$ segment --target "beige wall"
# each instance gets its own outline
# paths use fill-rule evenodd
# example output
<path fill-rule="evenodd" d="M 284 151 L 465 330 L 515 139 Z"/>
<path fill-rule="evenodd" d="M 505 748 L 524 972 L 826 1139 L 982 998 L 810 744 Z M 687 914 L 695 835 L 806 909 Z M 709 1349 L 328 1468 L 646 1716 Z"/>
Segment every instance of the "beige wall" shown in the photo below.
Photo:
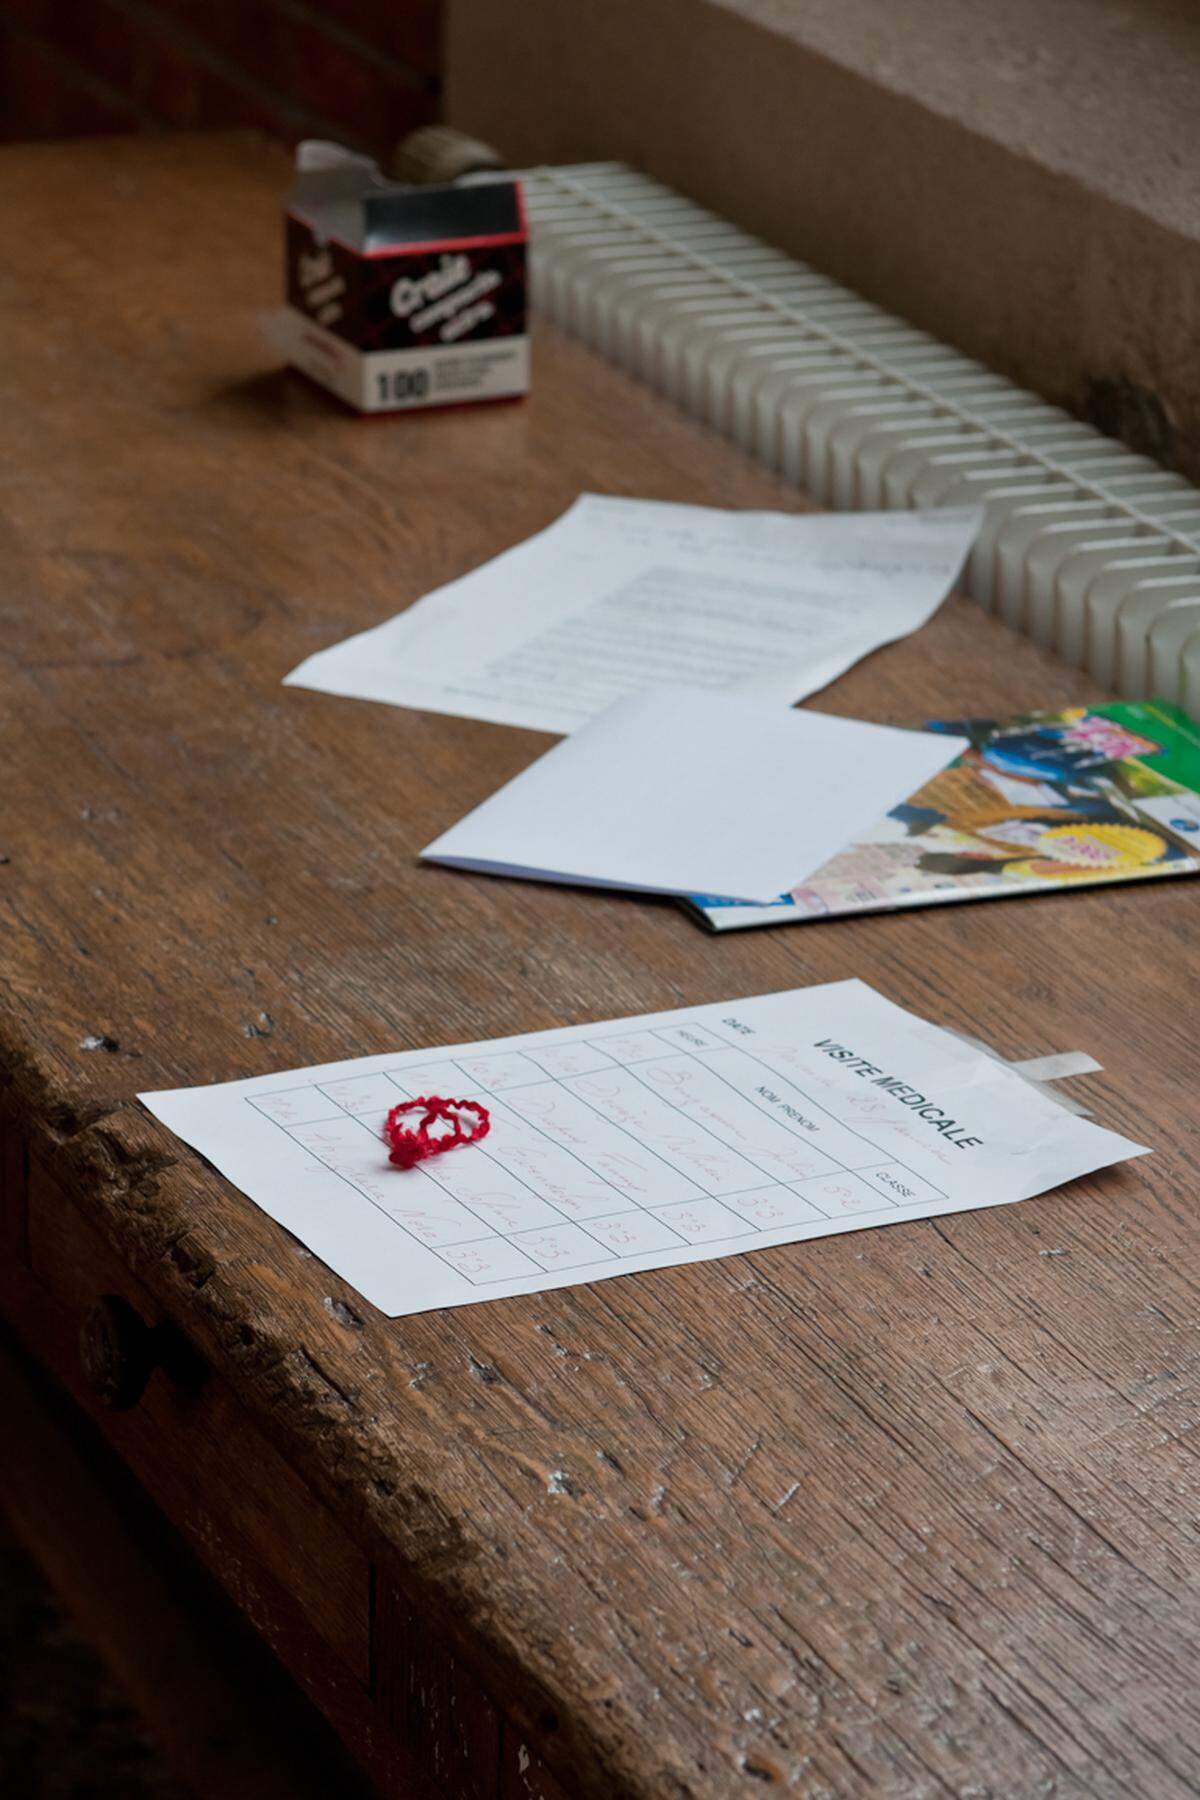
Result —
<path fill-rule="evenodd" d="M 1200 10 L 1153 0 L 1000 0 L 714 0 L 450 0 L 447 52 L 447 120 L 496 143 L 514 164 L 613 156 L 639 165 L 1036 390 L 1200 475 Z"/>

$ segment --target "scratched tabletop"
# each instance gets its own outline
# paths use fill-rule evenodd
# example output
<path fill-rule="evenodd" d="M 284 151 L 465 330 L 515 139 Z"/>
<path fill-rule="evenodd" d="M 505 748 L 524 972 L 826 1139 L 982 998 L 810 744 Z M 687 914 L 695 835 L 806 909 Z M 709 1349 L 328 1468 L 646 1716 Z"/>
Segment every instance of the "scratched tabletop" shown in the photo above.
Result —
<path fill-rule="evenodd" d="M 528 402 L 364 422 L 279 368 L 261 325 L 281 292 L 283 153 L 242 135 L 5 149 L 0 155 L 2 668 L 0 1083 L 6 1112 L 318 1498 L 529 1727 L 531 1750 L 570 1795 L 685 1800 L 743 1794 L 1182 1797 L 1200 1790 L 1197 1398 L 1200 887 L 1187 880 L 711 937 L 672 904 L 418 867 L 414 853 L 547 746 L 538 734 L 281 688 L 290 667 L 546 525 L 583 489 L 732 506 L 801 508 L 803 498 L 575 344 L 541 330 Z M 1151 1156 L 1028 1202 L 397 1321 L 382 1317 L 137 1106 L 136 1092 L 713 1001 L 852 976 L 1011 1057 L 1085 1049 L 1104 1071 L 1065 1085 L 1101 1122 L 1154 1147 Z M 822 708 L 889 723 L 1056 706 L 1096 696 L 1085 680 L 956 598 L 921 633 L 870 658 L 818 697 Z"/>

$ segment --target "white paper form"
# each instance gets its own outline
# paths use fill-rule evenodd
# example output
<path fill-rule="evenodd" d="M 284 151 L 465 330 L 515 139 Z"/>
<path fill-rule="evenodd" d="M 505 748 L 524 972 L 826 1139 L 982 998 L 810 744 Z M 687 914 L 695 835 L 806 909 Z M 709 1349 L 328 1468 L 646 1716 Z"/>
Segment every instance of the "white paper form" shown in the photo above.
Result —
<path fill-rule="evenodd" d="M 967 739 L 893 728 L 693 689 L 652 689 L 614 705 L 554 747 L 421 852 L 426 860 L 497 874 L 682 895 L 700 893 L 732 899 L 768 900 L 811 874 L 969 747 Z"/>
<path fill-rule="evenodd" d="M 308 658 L 285 678 L 288 685 L 565 734 L 615 701 L 654 684 L 723 689 L 787 705 L 821 689 L 868 652 L 923 625 L 948 593 L 983 519 L 978 509 L 838 514 L 742 512 L 585 494 L 550 528 L 424 598 L 386 623 Z"/>
<path fill-rule="evenodd" d="M 864 1228 L 1022 1200 L 1147 1149 L 1062 1109 L 1005 1066 L 853 981 L 464 1045 L 387 1054 L 209 1087 L 143 1094 L 142 1103 L 383 1312 L 393 1316 L 541 1291 Z M 482 1100 L 493 1116 L 488 1138 L 401 1171 L 389 1165 L 380 1129 L 391 1105 L 431 1093 Z"/>

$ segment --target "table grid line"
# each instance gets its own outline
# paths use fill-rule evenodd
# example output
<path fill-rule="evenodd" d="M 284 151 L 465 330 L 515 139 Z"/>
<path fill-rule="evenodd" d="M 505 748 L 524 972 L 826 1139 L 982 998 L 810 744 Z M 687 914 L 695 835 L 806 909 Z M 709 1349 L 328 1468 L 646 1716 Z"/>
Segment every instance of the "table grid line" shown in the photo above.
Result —
<path fill-rule="evenodd" d="M 583 1168 L 589 1176 L 611 1191 L 616 1202 L 625 1202 L 624 1206 L 615 1206 L 616 1211 L 639 1209 L 649 1213 L 650 1209 L 622 1190 L 568 1147 L 558 1143 L 535 1123 L 515 1114 L 522 1125 L 542 1139 L 552 1149 L 569 1156 Z M 568 1214 L 552 1199 L 541 1193 L 522 1177 L 512 1171 L 487 1147 L 486 1142 L 481 1142 L 478 1147 L 485 1157 L 507 1175 L 525 1187 L 533 1197 L 552 1207 L 566 1224 L 573 1224 L 586 1231 L 586 1222 Z M 480 1083 L 475 1084 L 490 1100 L 515 1112 L 502 1097 L 505 1090 L 499 1092 Z M 440 1181 L 439 1185 L 454 1199 L 474 1212 L 469 1202 L 463 1201 Z M 386 1077 L 399 1088 L 402 1084 L 391 1071 L 385 1071 Z M 449 1065 L 466 1078 L 466 1073 L 452 1059 L 448 1059 Z M 548 1077 L 547 1081 L 557 1086 L 564 1085 L 559 1077 Z M 425 1170 L 433 1180 L 439 1180 L 433 1170 Z M 528 1083 L 523 1086 L 540 1086 L 544 1083 Z M 509 1233 L 495 1233 L 507 1237 Z M 597 1242 L 593 1233 L 587 1232 Z"/>
<path fill-rule="evenodd" d="M 300 1145 L 305 1151 L 336 1177 L 388 1219 L 389 1223 L 409 1237 L 422 1248 L 439 1254 L 436 1246 L 423 1243 L 417 1235 L 391 1214 L 356 1182 L 308 1145 Z M 245 1096 L 248 1101 L 262 1117 L 282 1131 L 293 1142 L 300 1143 L 288 1127 L 258 1106 L 253 1096 Z M 456 1272 L 455 1265 L 448 1259 L 439 1255 L 439 1259 Z M 343 1110 L 339 1117 L 354 1117 Z M 320 1123 L 325 1121 L 313 1121 L 310 1123 Z M 482 1240 L 465 1240 L 471 1242 Z M 294 1092 L 299 1090 L 284 1090 Z"/>
<path fill-rule="evenodd" d="M 873 1145 L 864 1135 L 837 1118 L 830 1110 L 814 1100 L 789 1076 L 780 1076 L 778 1072 L 771 1069 L 770 1065 L 743 1047 L 739 1042 L 732 1041 L 721 1048 L 741 1050 L 752 1060 L 756 1062 L 777 1080 L 781 1080 L 794 1089 L 816 1110 L 823 1112 L 832 1123 L 856 1137 L 874 1149 L 879 1149 L 878 1145 Z M 867 1171 L 881 1166 L 894 1165 L 904 1169 L 913 1179 L 930 1187 L 939 1199 L 945 1200 L 949 1197 L 926 1177 L 919 1174 L 900 1158 L 896 1156 L 884 1156 L 878 1163 L 862 1165 L 862 1169 Z M 718 1071 L 710 1068 L 710 1072 L 718 1079 L 724 1080 L 734 1093 L 740 1092 Z M 705 1053 L 698 1051 L 690 1052 L 698 1058 Z M 858 1173 L 858 1170 L 851 1170 L 843 1164 L 847 1173 Z M 778 1121 L 788 1130 L 786 1122 Z M 828 1156 L 832 1153 L 822 1152 Z M 751 1099 L 750 1104 L 756 1104 Z M 830 1157 L 836 1161 L 840 1159 Z"/>
<path fill-rule="evenodd" d="M 611 1188 L 614 1194 L 628 1202 L 626 1206 L 617 1210 L 624 1211 L 630 1211 L 637 1210 L 653 1218 L 657 1218 L 656 1212 L 631 1195 L 626 1195 L 604 1176 L 581 1157 L 575 1156 L 573 1152 L 568 1152 L 591 1175 L 605 1186 Z M 563 1078 L 551 1076 L 544 1082 L 513 1084 L 514 1088 L 537 1087 L 551 1085 L 562 1090 L 585 1105 L 589 1104 L 566 1086 L 566 1080 L 575 1078 Z M 606 1244 L 596 1233 L 590 1230 L 586 1220 L 571 1218 L 562 1212 L 561 1208 L 555 1207 L 562 1217 L 565 1223 L 573 1225 L 584 1232 L 592 1241 L 600 1244 L 612 1254 L 611 1246 Z M 605 1120 L 603 1122 L 618 1130 L 622 1130 L 624 1135 L 655 1160 L 661 1162 L 668 1168 L 672 1168 L 665 1158 L 660 1156 L 648 1146 L 644 1145 L 630 1132 L 624 1131 L 622 1127 L 616 1126 L 613 1121 Z M 536 1122 L 524 1119 L 522 1115 L 518 1114 L 522 1124 L 533 1131 L 544 1140 L 552 1149 L 566 1149 L 566 1146 L 560 1145 L 540 1126 Z M 508 1089 L 498 1091 L 481 1083 L 474 1083 L 491 1101 L 498 1101 L 500 1105 L 507 1106 L 508 1104 L 503 1097 L 504 1092 L 513 1091 Z M 447 1059 L 448 1065 L 452 1067 L 466 1079 L 470 1080 L 468 1073 L 453 1059 Z M 515 1234 L 496 1232 L 497 1236 L 508 1238 L 515 1236 Z M 545 1200 L 545 1196 L 536 1194 L 536 1190 L 530 1188 L 530 1192 L 537 1198 Z M 679 1238 L 679 1234 L 673 1233 L 677 1238 L 680 1244 L 687 1246 L 687 1240 Z M 718 1197 L 707 1193 L 704 1197 L 714 1199 Z M 489 1154 L 482 1143 L 479 1147 L 484 1150 L 485 1155 Z M 492 1155 L 489 1159 L 494 1162 L 499 1161 Z M 681 1174 L 679 1170 L 673 1168 L 672 1173 Z M 553 1201 L 546 1201 L 547 1204 L 554 1205 Z M 603 1115 L 597 1113 L 597 1116 L 603 1119 Z M 510 1111 L 515 1111 L 515 1108 L 508 1107 Z M 466 1201 L 459 1204 L 470 1205 Z M 694 1186 L 700 1185 L 693 1181 Z M 659 1224 L 665 1224 L 660 1219 Z M 671 1230 L 670 1225 L 665 1228 Z M 498 1165 L 504 1169 L 503 1164 Z M 457 1199 L 453 1194 L 451 1197 Z M 594 1111 L 597 1109 L 589 1108 Z"/>
<path fill-rule="evenodd" d="M 835 1179 L 837 1174 L 854 1178 L 884 1166 L 900 1169 L 943 1199 L 947 1196 L 897 1157 L 880 1156 L 876 1162 L 853 1169 L 830 1151 L 813 1143 L 787 1119 L 773 1121 L 795 1139 L 835 1166 L 831 1175 L 787 1180 L 772 1174 L 752 1157 L 710 1131 L 665 1094 L 659 1092 L 639 1072 L 643 1066 L 685 1056 L 727 1087 L 730 1093 L 769 1119 L 773 1116 L 752 1096 L 745 1094 L 707 1059 L 718 1049 L 739 1050 L 769 1076 L 791 1088 L 807 1106 L 875 1152 L 880 1148 L 801 1089 L 791 1076 L 777 1071 L 738 1041 L 724 1041 L 715 1030 L 691 1020 L 692 1030 L 716 1039 L 716 1044 L 694 1045 L 652 1027 L 642 1028 L 663 1045 L 662 1053 L 624 1063 L 605 1048 L 603 1039 L 582 1040 L 589 1049 L 602 1052 L 608 1060 L 606 1067 L 570 1075 L 543 1074 L 543 1079 L 517 1082 L 501 1089 L 475 1079 L 454 1057 L 427 1057 L 424 1063 L 435 1067 L 439 1062 L 506 1112 L 552 1152 L 568 1157 L 613 1196 L 615 1216 L 638 1213 L 652 1219 L 676 1240 L 662 1250 L 701 1248 L 706 1240 L 684 1238 L 662 1214 L 703 1200 L 720 1207 L 743 1227 L 730 1235 L 734 1241 L 763 1235 L 770 1229 L 725 1203 L 758 1191 L 753 1186 L 721 1194 L 640 1139 L 633 1130 L 610 1117 L 567 1083 L 598 1075 L 626 1075 L 645 1092 L 722 1150 L 761 1173 L 765 1185 L 793 1193 L 809 1205 L 815 1204 L 798 1190 L 810 1180 Z M 549 1086 L 560 1089 L 610 1130 L 627 1139 L 644 1156 L 698 1189 L 694 1196 L 650 1206 L 618 1186 L 568 1145 L 560 1142 L 540 1124 L 525 1117 L 506 1097 L 510 1093 Z M 420 1170 L 444 1197 L 483 1227 L 480 1235 L 442 1246 L 426 1241 L 323 1153 L 303 1142 L 289 1126 L 259 1104 L 256 1096 L 246 1096 L 253 1108 L 378 1211 L 389 1223 L 473 1286 L 490 1285 L 464 1272 L 444 1250 L 461 1250 L 489 1242 L 504 1242 L 536 1265 L 539 1259 L 519 1241 L 522 1235 L 559 1230 L 559 1225 L 501 1228 L 481 1214 L 471 1200 L 462 1198 L 429 1167 Z M 601 1254 L 576 1264 L 558 1264 L 558 1268 L 587 1268 L 608 1261 L 626 1260 L 582 1218 L 574 1217 L 481 1143 L 478 1148 L 503 1178 L 525 1190 L 531 1198 L 552 1209 L 563 1226 L 574 1228 L 595 1245 Z M 360 1112 L 352 1111 L 319 1081 L 273 1091 L 263 1099 L 304 1092 L 317 1094 L 336 1110 L 327 1117 L 299 1122 L 304 1128 L 349 1119 L 372 1140 L 377 1136 Z M 376 1071 L 403 1098 L 415 1098 L 403 1067 Z M 905 1211 L 904 1204 L 881 1195 L 882 1204 L 855 1212 L 856 1219 Z M 830 1223 L 850 1215 L 823 1213 L 818 1205 L 815 1212 Z M 538 1267 L 537 1274 L 554 1274 L 554 1265 Z M 496 1283 L 514 1278 L 503 1274 L 489 1278 Z M 650 1252 L 635 1252 L 629 1261 Z"/>
<path fill-rule="evenodd" d="M 789 1186 L 801 1180 L 810 1179 L 803 1177 L 797 1177 L 790 1180 L 784 1180 L 771 1174 L 766 1170 L 744 1151 L 738 1150 L 732 1145 L 723 1146 L 761 1172 L 767 1180 L 774 1185 Z M 678 1112 L 682 1118 L 689 1120 L 693 1124 L 697 1124 L 685 1110 L 667 1096 L 658 1092 L 647 1083 L 631 1068 L 627 1072 L 644 1087 L 648 1093 L 652 1094 L 667 1106 Z M 814 1146 L 817 1155 L 822 1156 L 827 1160 L 832 1161 L 846 1173 L 852 1173 L 845 1166 L 839 1163 L 838 1159 L 827 1152 L 819 1150 Z M 731 1092 L 738 1094 L 739 1098 L 745 1099 L 731 1083 L 726 1083 L 730 1088 Z M 715 1132 L 710 1131 L 709 1135 L 713 1136 L 714 1140 L 720 1144 L 724 1141 L 717 1138 Z M 647 1059 L 647 1061 L 669 1060 L 669 1059 Z M 717 1076 L 717 1072 L 710 1069 L 708 1072 Z M 704 1130 L 709 1129 L 700 1125 L 699 1129 Z M 792 1134 L 798 1137 L 799 1134 Z M 717 1199 L 718 1196 L 711 1196 Z M 753 1105 L 753 1101 L 748 1103 Z"/>

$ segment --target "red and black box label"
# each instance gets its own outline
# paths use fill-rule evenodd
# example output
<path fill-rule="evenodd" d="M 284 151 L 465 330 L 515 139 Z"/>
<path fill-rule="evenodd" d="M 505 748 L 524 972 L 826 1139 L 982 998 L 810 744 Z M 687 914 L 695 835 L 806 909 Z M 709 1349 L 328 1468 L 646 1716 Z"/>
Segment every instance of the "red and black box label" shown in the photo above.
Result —
<path fill-rule="evenodd" d="M 528 385 L 525 231 L 517 183 L 502 183 L 464 189 L 417 190 L 367 201 L 363 248 L 356 248 L 332 234 L 323 237 L 298 213 L 287 218 L 287 295 L 290 309 L 311 328 L 292 332 L 307 352 L 292 359 L 366 409 L 523 393 Z M 357 400 L 347 371 L 356 352 L 364 400 Z M 460 236 L 445 235 L 450 212 Z"/>

